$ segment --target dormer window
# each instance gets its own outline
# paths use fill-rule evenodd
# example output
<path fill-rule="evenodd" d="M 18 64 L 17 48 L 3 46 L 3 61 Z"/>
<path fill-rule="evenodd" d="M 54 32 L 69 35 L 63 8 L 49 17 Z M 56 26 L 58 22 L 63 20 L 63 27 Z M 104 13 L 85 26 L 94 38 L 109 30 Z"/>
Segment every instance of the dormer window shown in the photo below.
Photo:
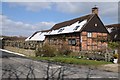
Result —
<path fill-rule="evenodd" d="M 76 26 L 73 30 L 77 30 L 80 26 Z"/>
<path fill-rule="evenodd" d="M 39 33 L 40 36 L 42 33 Z"/>
<path fill-rule="evenodd" d="M 65 29 L 63 28 L 59 30 L 58 33 L 63 31 Z"/>
<path fill-rule="evenodd" d="M 110 30 L 114 31 L 117 29 L 113 28 Z"/>

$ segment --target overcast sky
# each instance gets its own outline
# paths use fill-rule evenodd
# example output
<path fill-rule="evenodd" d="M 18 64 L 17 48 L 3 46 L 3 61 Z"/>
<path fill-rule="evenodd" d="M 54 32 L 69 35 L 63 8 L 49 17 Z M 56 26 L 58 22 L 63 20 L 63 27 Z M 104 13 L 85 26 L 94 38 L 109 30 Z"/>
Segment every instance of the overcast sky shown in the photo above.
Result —
<path fill-rule="evenodd" d="M 17 36 L 28 36 L 35 32 L 36 31 L 44 30 L 46 29 L 50 29 L 54 24 L 68 20 L 72 19 L 89 14 L 91 14 L 91 8 L 93 8 L 96 4 L 99 9 L 99 16 L 102 21 L 105 25 L 108 24 L 114 24 L 118 23 L 118 3 L 116 2 L 15 2 L 2 2 L 2 13 L 0 14 L 0 18 L 2 18 L 2 21 L 0 21 L 0 24 L 2 24 L 2 28 L 0 31 L 2 30 L 2 35 Z"/>

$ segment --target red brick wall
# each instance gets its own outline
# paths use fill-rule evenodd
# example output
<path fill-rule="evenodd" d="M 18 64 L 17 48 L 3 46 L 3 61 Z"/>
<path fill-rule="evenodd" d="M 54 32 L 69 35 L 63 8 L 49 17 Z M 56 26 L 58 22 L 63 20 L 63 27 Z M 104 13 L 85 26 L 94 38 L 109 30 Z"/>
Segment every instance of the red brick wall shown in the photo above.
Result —
<path fill-rule="evenodd" d="M 82 50 L 88 50 L 86 51 L 91 50 L 100 50 L 105 49 L 105 48 L 107 44 L 106 42 L 103 42 L 103 40 L 107 40 L 107 33 L 100 33 L 92 32 L 92 36 L 91 37 L 87 37 L 87 32 L 82 32 L 80 37 L 80 33 L 76 33 L 68 34 L 64 35 L 65 36 L 63 40 L 62 37 L 63 35 L 50 36 L 52 37 L 49 38 L 48 36 L 45 41 L 46 42 L 48 42 L 48 44 L 55 45 L 60 48 L 65 45 L 66 46 L 67 44 L 67 48 L 68 46 L 70 50 L 78 52 Z M 69 45 L 68 43 L 68 39 L 76 39 L 76 45 L 72 46 L 74 45 Z"/>
<path fill-rule="evenodd" d="M 102 33 L 92 32 L 92 36 L 90 37 L 87 36 L 87 32 L 82 32 L 81 35 L 82 42 L 81 45 L 82 46 L 81 50 L 102 50 L 106 48 L 107 42 L 104 41 L 107 40 L 107 33 Z"/>
<path fill-rule="evenodd" d="M 66 44 L 68 48 L 69 46 L 69 49 L 73 51 L 78 52 L 80 51 L 80 36 L 79 38 L 80 34 L 81 33 L 73 33 L 71 34 L 66 34 L 64 39 L 62 39 L 62 36 L 64 35 L 59 35 L 48 37 L 46 37 L 45 42 L 46 43 L 50 44 L 51 45 L 55 45 L 59 48 L 63 47 L 61 46 L 66 46 Z M 69 45 L 68 43 L 68 39 L 76 39 L 76 45 L 72 46 L 74 45 Z M 56 41 L 52 40 L 55 39 L 56 39 Z"/>

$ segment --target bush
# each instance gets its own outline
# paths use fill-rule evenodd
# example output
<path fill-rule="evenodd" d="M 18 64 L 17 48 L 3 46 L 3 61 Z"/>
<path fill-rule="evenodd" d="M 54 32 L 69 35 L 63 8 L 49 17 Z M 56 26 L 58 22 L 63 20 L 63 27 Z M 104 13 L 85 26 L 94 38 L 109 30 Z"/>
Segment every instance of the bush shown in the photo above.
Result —
<path fill-rule="evenodd" d="M 40 57 L 44 56 L 42 57 L 48 57 L 61 56 L 69 56 L 71 53 L 72 52 L 66 44 L 65 46 L 65 44 L 60 47 L 55 46 L 46 44 L 45 43 L 42 47 L 38 47 L 35 52 L 36 54 L 36 56 L 42 56 Z"/>
<path fill-rule="evenodd" d="M 78 52 L 71 52 L 70 55 L 70 57 L 79 57 L 80 55 L 80 53 Z"/>
<path fill-rule="evenodd" d="M 41 47 L 37 47 L 39 48 L 35 51 L 36 55 L 37 56 L 48 57 L 52 57 L 56 56 L 56 48 L 53 46 L 46 44 L 45 44 Z"/>
<path fill-rule="evenodd" d="M 69 50 L 59 49 L 58 52 L 59 55 L 66 56 L 70 55 L 71 51 L 72 50 Z"/>
<path fill-rule="evenodd" d="M 61 48 L 58 48 L 58 53 L 57 51 L 58 55 L 66 56 L 70 55 L 71 51 L 72 52 L 67 45 L 64 44 Z"/>
<path fill-rule="evenodd" d="M 114 59 L 118 59 L 118 54 L 115 54 L 113 55 Z"/>

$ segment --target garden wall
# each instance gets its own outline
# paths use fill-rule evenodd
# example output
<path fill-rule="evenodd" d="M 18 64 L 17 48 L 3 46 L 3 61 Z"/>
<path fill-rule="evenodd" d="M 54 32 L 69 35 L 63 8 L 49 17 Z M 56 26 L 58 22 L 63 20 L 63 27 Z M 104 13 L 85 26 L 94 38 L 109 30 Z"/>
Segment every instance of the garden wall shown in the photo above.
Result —
<path fill-rule="evenodd" d="M 42 46 L 43 44 L 43 42 L 37 41 L 15 41 L 7 40 L 3 40 L 2 43 L 3 49 L 4 49 L 15 52 L 23 54 L 29 56 L 35 56 L 35 51 L 37 48 Z"/>

